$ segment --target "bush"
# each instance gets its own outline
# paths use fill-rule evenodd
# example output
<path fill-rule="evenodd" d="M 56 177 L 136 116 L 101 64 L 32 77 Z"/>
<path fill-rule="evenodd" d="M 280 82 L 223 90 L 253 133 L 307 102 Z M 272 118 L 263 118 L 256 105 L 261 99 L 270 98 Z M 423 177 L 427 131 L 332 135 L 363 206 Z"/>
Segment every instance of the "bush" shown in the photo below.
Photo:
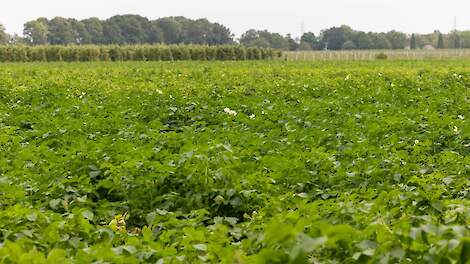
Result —
<path fill-rule="evenodd" d="M 217 48 L 216 57 L 217 60 L 235 60 L 235 51 L 233 47 L 234 46 L 222 46 Z"/>
<path fill-rule="evenodd" d="M 109 52 L 110 60 L 112 61 L 122 61 L 124 59 L 123 55 L 119 46 L 112 46 L 109 50 L 108 54 Z"/>
<path fill-rule="evenodd" d="M 385 53 L 381 52 L 382 53 L 377 54 L 375 58 L 378 60 L 384 60 L 388 59 L 388 57 Z"/>
<path fill-rule="evenodd" d="M 47 61 L 46 50 L 43 46 L 39 46 L 39 47 L 32 48 L 28 48 L 28 55 L 29 61 L 35 61 L 40 62 Z"/>
<path fill-rule="evenodd" d="M 100 59 L 100 49 L 96 47 L 92 46 L 87 47 L 82 49 L 79 49 L 79 57 L 80 61 L 99 61 Z"/>
<path fill-rule="evenodd" d="M 197 46 L 198 47 L 190 47 L 189 49 L 191 56 L 191 60 L 199 60 L 199 61 L 203 60 L 207 60 L 206 53 L 206 48 L 202 46 L 201 47 Z"/>
<path fill-rule="evenodd" d="M 164 45 L 160 46 L 160 51 L 161 57 L 160 55 L 160 60 L 165 61 L 170 61 L 174 60 L 171 50 L 168 46 L 162 46 Z"/>
<path fill-rule="evenodd" d="M 261 50 L 260 48 L 255 47 L 253 48 L 248 48 L 247 51 L 247 59 L 250 60 L 260 60 L 262 59 L 262 55 Z"/>
<path fill-rule="evenodd" d="M 62 51 L 60 46 L 49 46 L 45 48 L 45 52 L 47 61 L 62 61 Z"/>
<path fill-rule="evenodd" d="M 207 46 L 205 49 L 206 57 L 206 59 L 212 61 L 212 60 L 216 60 L 216 49 L 215 49 L 211 47 Z"/>

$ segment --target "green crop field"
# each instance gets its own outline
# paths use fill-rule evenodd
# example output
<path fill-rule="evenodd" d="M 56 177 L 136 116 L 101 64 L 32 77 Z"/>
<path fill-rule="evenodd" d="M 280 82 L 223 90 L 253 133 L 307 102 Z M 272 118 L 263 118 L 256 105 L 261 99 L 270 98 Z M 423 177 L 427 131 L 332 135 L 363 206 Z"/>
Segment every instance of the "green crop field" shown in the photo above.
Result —
<path fill-rule="evenodd" d="M 446 61 L 304 62 L 265 61 L 247 62 L 126 62 L 0 64 L 0 263 L 381 263 L 468 263 L 470 257 L 470 60 Z"/>

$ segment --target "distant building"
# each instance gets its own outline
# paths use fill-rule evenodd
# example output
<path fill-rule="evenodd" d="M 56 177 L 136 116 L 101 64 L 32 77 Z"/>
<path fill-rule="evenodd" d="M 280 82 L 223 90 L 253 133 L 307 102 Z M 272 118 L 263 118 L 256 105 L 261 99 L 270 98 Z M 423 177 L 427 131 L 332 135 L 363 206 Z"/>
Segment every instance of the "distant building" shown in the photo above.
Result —
<path fill-rule="evenodd" d="M 433 45 L 429 44 L 428 44 L 424 46 L 423 49 L 424 50 L 435 50 L 435 47 Z"/>

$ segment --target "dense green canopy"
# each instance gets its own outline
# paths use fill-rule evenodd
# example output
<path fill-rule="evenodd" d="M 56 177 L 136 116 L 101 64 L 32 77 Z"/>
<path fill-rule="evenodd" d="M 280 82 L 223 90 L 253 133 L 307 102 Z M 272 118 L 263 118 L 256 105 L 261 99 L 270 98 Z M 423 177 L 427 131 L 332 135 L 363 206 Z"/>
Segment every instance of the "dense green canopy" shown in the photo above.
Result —
<path fill-rule="evenodd" d="M 437 30 L 428 34 L 408 34 L 394 30 L 387 32 L 367 32 L 356 30 L 346 25 L 328 28 L 323 30 L 317 35 L 311 32 L 306 32 L 298 38 L 294 37 L 290 34 L 284 35 L 266 30 L 248 29 L 238 40 L 227 26 L 204 19 L 191 19 L 180 16 L 176 17 L 165 17 L 151 20 L 141 15 L 117 15 L 102 21 L 95 17 L 79 20 L 72 18 L 56 17 L 51 19 L 41 18 L 24 23 L 23 37 L 16 35 L 10 37 L 0 23 L 0 44 L 10 43 L 15 44 L 40 45 L 66 45 L 75 44 L 79 45 L 88 44 L 108 45 L 169 44 L 229 45 L 239 43 L 248 47 L 273 48 L 283 50 L 345 50 L 358 49 L 362 50 L 381 49 L 420 49 L 430 46 L 437 48 L 470 48 L 470 31 L 454 31 L 447 34 L 443 34 Z"/>
<path fill-rule="evenodd" d="M 79 21 L 71 18 L 56 17 L 50 20 L 45 18 L 41 18 L 25 23 L 24 28 L 24 35 L 27 42 L 34 45 L 47 44 L 59 44 L 63 45 L 72 44 L 153 44 L 157 43 L 176 44 L 201 44 L 216 45 L 229 44 L 233 43 L 233 36 L 229 29 L 224 26 L 217 23 L 213 23 L 205 19 L 200 19 L 194 20 L 183 17 L 168 17 L 155 20 L 150 20 L 144 17 L 137 15 L 117 15 L 105 20 L 101 20 L 97 18 L 90 18 Z"/>

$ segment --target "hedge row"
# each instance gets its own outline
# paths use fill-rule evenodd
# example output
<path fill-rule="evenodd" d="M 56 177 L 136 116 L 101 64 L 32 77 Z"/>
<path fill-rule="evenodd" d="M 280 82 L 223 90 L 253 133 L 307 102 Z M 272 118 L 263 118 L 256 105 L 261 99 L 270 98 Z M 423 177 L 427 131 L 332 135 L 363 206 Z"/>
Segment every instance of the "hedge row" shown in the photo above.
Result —
<path fill-rule="evenodd" d="M 247 48 L 240 46 L 229 45 L 225 46 L 174 45 L 154 45 L 122 46 L 111 45 L 103 46 L 90 45 L 84 46 L 48 46 L 0 46 L 0 62 L 22 62 L 45 61 L 163 61 L 186 60 L 268 60 L 280 58 L 282 54 L 280 51 L 272 49 L 254 48 Z"/>

